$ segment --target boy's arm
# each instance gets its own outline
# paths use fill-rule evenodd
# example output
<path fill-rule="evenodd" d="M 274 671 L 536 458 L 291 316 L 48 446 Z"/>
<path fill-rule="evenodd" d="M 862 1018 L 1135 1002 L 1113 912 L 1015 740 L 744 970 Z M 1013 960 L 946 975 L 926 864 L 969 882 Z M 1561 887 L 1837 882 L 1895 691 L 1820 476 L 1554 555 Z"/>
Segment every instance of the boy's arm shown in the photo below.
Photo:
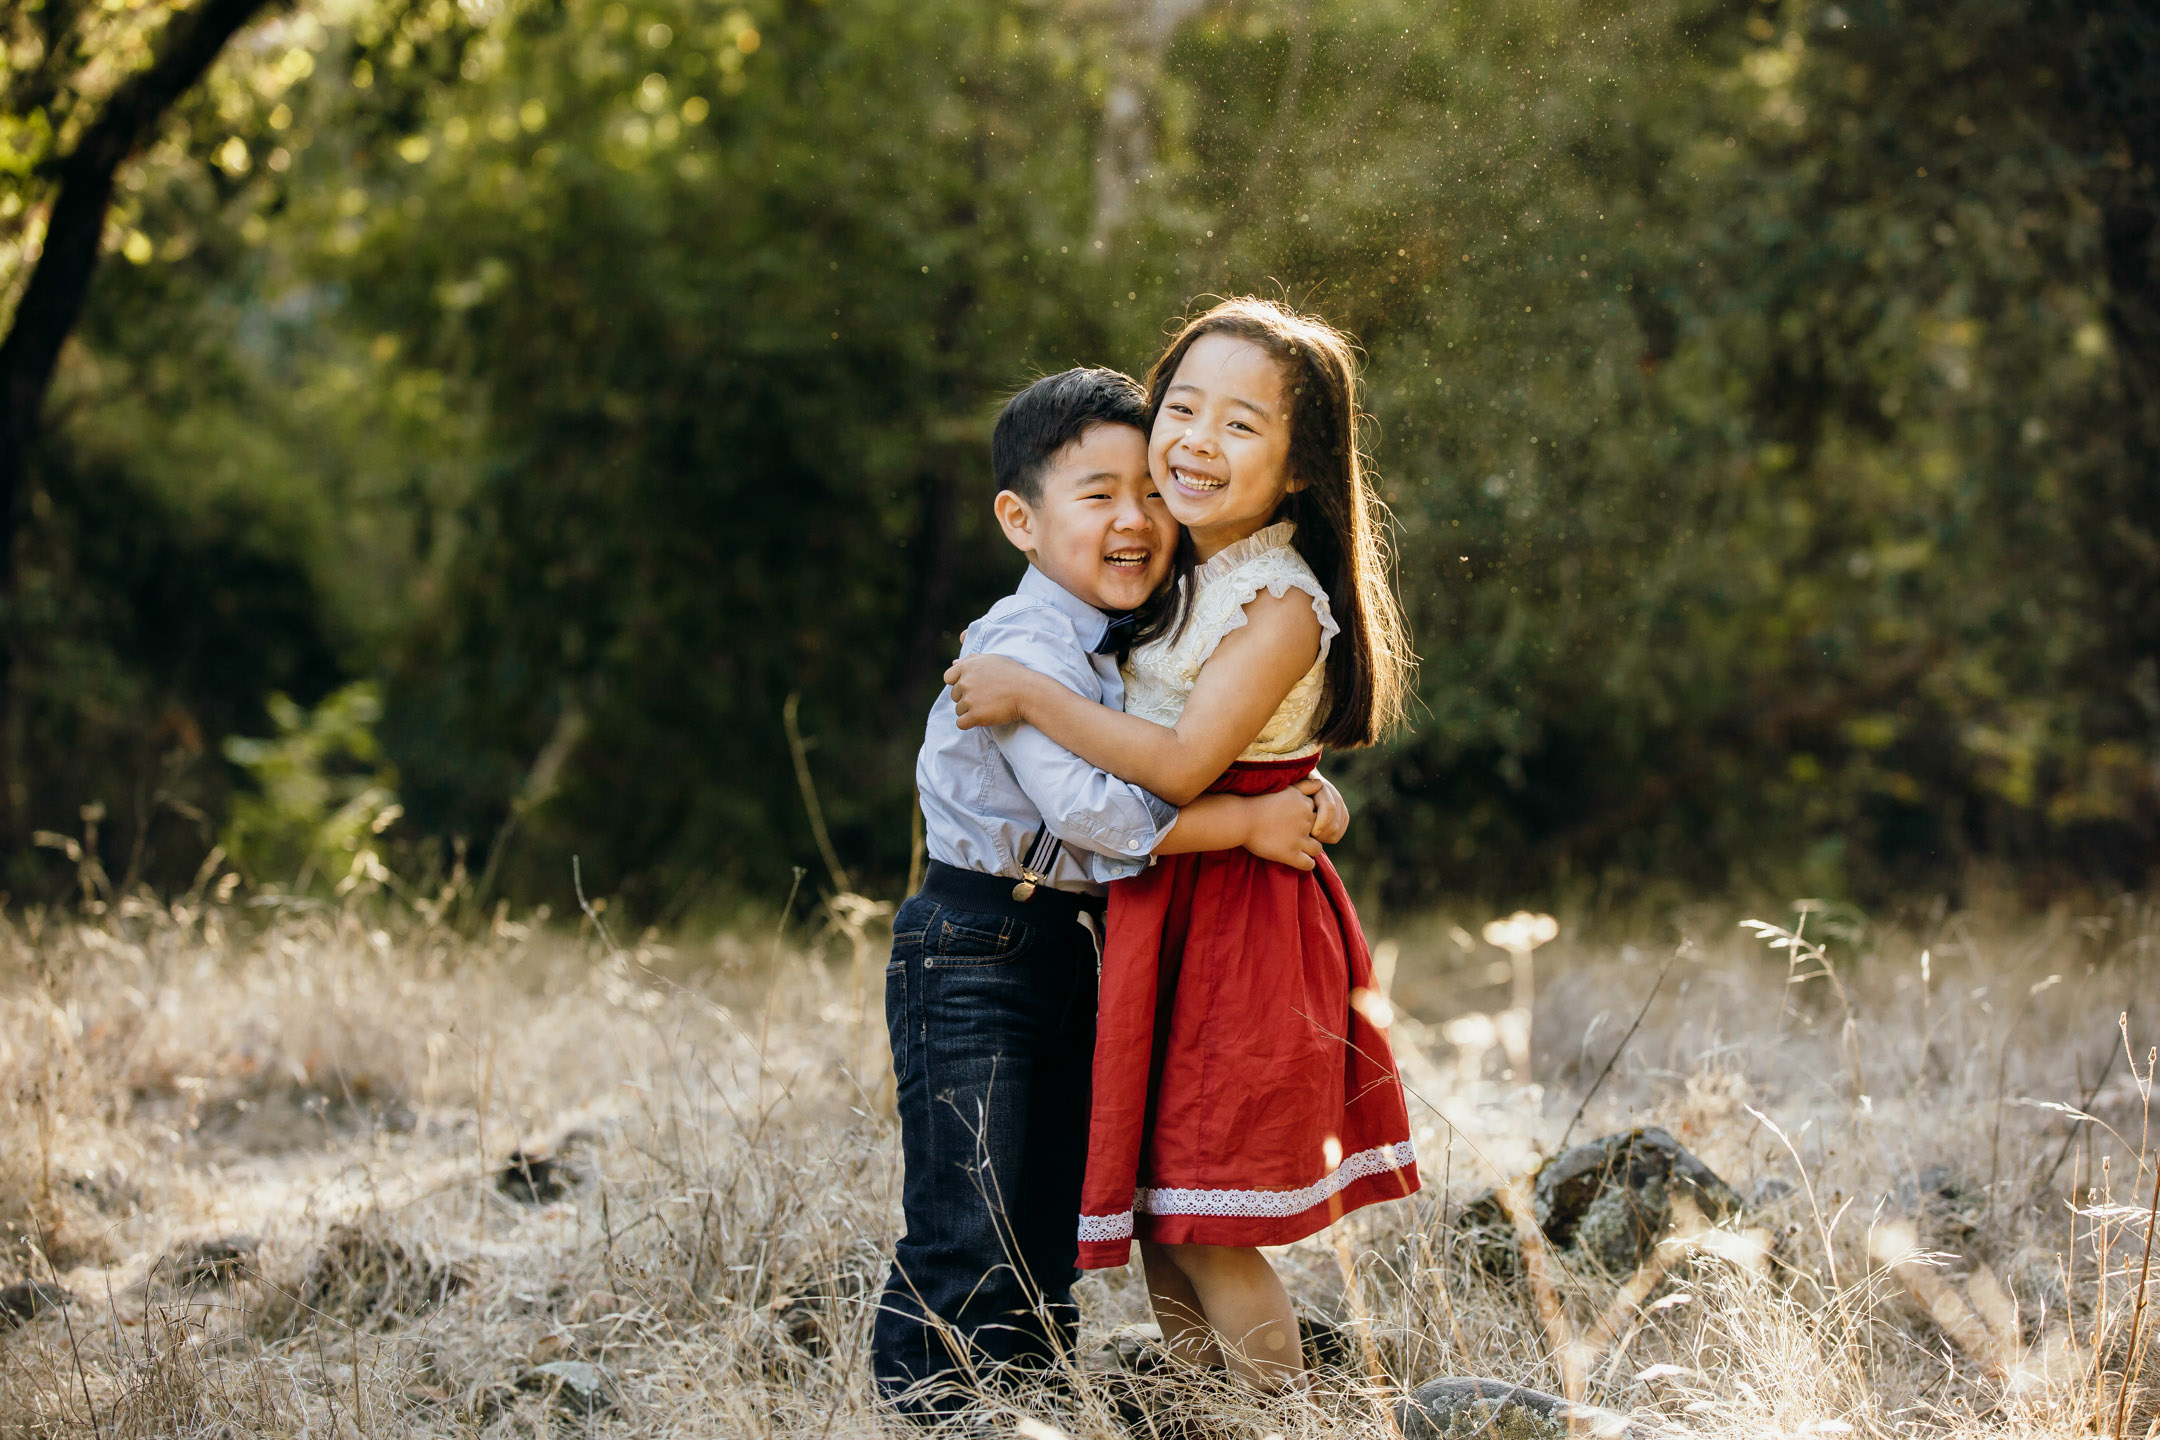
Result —
<path fill-rule="evenodd" d="M 1031 725 L 1013 724 L 991 728 L 989 733 L 1005 757 L 1021 789 L 1044 817 L 1045 827 L 1067 845 L 1130 862 L 1144 861 L 1180 822 L 1177 809 L 1145 789 L 1091 765 Z M 970 628 L 968 647 L 972 653 L 997 655 L 1014 661 L 1083 702 L 1101 709 L 1100 680 L 1070 636 L 1058 633 L 1059 618 L 1039 610 L 979 621 Z"/>

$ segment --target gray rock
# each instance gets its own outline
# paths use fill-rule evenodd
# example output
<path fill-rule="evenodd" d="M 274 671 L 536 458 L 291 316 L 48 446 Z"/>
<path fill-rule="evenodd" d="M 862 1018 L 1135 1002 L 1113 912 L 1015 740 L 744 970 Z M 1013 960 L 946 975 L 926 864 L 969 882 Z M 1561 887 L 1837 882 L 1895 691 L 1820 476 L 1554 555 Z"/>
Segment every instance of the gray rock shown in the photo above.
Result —
<path fill-rule="evenodd" d="M 1500 1380 L 1476 1377 L 1449 1377 L 1428 1382 L 1396 1405 L 1396 1420 L 1405 1440 L 1568 1440 L 1576 1434 L 1600 1440 L 1640 1440 L 1643 1431 L 1617 1412 L 1587 1405 L 1575 1405 L 1562 1398 Z"/>
<path fill-rule="evenodd" d="M 1631 1274 L 1652 1255 L 1658 1236 L 1672 1220 L 1672 1197 L 1685 1193 L 1713 1223 L 1740 1212 L 1744 1204 L 1737 1193 L 1665 1130 L 1649 1127 L 1620 1132 L 1570 1148 L 1541 1167 L 1535 1182 L 1533 1210 L 1540 1227 L 1551 1244 L 1620 1277 Z M 1513 1273 L 1517 1265 L 1513 1229 L 1496 1196 L 1486 1194 L 1467 1207 L 1458 1222 L 1476 1248 L 1482 1266 L 1497 1273 Z"/>
<path fill-rule="evenodd" d="M 520 1384 L 520 1388 L 546 1391 L 558 1406 L 575 1414 L 594 1415 L 612 1408 L 612 1403 L 607 1395 L 604 1372 L 596 1365 L 581 1360 L 556 1360 L 535 1366 Z"/>
<path fill-rule="evenodd" d="M 1614 1134 L 1565 1151 L 1541 1169 L 1536 1188 L 1536 1215 L 1551 1242 L 1578 1251 L 1616 1275 L 1628 1275 L 1652 1255 L 1657 1237 L 1671 1221 L 1671 1197 L 1686 1193 L 1713 1223 L 1740 1212 L 1742 1200 L 1726 1183 L 1663 1129 L 1652 1127 Z"/>
<path fill-rule="evenodd" d="M 185 1288 L 223 1286 L 231 1283 L 252 1267 L 259 1243 L 253 1235 L 235 1234 L 207 1239 L 188 1246 L 169 1257 L 160 1267 L 166 1278 Z"/>
<path fill-rule="evenodd" d="M 504 1195 L 522 1204 L 549 1204 L 561 1198 L 567 1187 L 577 1184 L 582 1177 L 575 1169 L 557 1157 L 519 1151 L 512 1154 L 496 1178 L 496 1187 Z"/>

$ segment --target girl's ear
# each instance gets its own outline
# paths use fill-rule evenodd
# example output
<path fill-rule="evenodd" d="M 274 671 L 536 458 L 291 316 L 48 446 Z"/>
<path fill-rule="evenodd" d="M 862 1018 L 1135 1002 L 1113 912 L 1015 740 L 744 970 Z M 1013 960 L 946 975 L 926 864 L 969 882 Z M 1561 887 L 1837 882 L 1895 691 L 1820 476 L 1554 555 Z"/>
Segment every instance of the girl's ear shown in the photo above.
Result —
<path fill-rule="evenodd" d="M 1036 548 L 1033 532 L 1033 508 L 1012 490 L 1000 490 L 993 501 L 994 512 L 1000 526 L 1009 542 L 1024 554 L 1032 554 Z"/>

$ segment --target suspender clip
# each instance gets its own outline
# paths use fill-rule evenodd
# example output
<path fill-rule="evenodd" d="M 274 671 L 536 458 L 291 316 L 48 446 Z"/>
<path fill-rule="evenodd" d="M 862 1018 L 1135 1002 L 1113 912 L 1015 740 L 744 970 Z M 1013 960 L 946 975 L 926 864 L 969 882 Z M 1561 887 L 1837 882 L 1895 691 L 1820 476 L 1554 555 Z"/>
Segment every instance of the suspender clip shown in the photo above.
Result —
<path fill-rule="evenodd" d="M 1020 864 L 1021 879 L 1012 889 L 1012 898 L 1018 902 L 1025 902 L 1031 899 L 1038 887 L 1050 885 L 1048 872 L 1054 867 L 1063 843 L 1046 828 L 1038 833 L 1029 846 L 1026 860 Z"/>

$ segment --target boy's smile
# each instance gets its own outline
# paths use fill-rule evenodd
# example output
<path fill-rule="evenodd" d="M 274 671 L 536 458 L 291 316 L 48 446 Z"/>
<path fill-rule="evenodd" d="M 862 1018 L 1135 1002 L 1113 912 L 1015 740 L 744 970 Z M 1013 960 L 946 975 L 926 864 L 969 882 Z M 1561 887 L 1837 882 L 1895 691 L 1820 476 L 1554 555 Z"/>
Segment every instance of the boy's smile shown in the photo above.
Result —
<path fill-rule="evenodd" d="M 1140 608 L 1169 575 L 1177 528 L 1149 473 L 1146 437 L 1129 425 L 1100 422 L 1058 452 L 1045 466 L 1040 482 L 1041 499 L 1031 504 L 1010 491 L 999 493 L 996 512 L 1008 538 L 1047 576 L 1073 595 L 1100 610 L 1119 612 Z"/>

